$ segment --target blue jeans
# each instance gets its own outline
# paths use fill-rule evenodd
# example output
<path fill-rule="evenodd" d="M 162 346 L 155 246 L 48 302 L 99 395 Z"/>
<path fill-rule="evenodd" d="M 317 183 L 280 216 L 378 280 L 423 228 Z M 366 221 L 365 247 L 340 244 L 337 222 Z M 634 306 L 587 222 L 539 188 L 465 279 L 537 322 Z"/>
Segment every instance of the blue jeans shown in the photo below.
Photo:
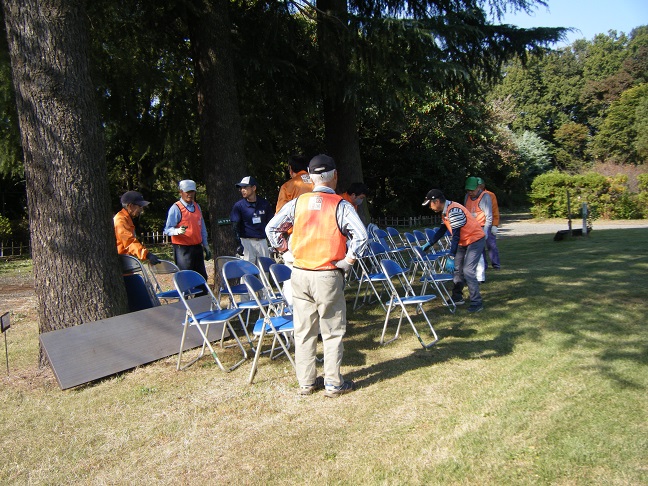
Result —
<path fill-rule="evenodd" d="M 482 300 L 478 281 L 476 275 L 477 266 L 484 250 L 485 244 L 485 238 L 482 238 L 467 246 L 459 246 L 455 258 L 455 270 L 453 278 L 456 287 L 462 288 L 464 283 L 468 286 L 469 292 L 469 298 L 472 305 L 482 305 Z"/>

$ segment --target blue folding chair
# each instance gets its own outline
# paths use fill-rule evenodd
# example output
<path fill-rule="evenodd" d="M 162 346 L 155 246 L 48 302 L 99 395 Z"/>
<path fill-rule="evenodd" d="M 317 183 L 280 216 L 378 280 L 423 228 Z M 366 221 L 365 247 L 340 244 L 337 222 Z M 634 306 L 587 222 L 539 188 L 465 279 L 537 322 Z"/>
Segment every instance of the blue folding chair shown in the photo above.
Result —
<path fill-rule="evenodd" d="M 260 311 L 260 316 L 254 324 L 253 331 L 258 343 L 249 378 L 249 384 L 252 384 L 257 370 L 259 358 L 262 353 L 263 340 L 266 335 L 270 335 L 274 338 L 270 352 L 270 358 L 273 359 L 280 355 L 274 355 L 274 351 L 278 342 L 285 354 L 294 368 L 295 364 L 289 350 L 292 335 L 294 331 L 293 318 L 292 314 L 276 315 L 271 315 L 275 312 L 267 300 L 263 299 L 263 294 L 265 291 L 265 286 L 256 276 L 247 274 L 243 276 L 244 283 L 248 289 L 249 294 L 255 301 Z"/>
<path fill-rule="evenodd" d="M 402 320 L 405 315 L 420 343 L 425 349 L 429 349 L 438 341 L 438 337 L 423 307 L 423 305 L 435 299 L 437 295 L 416 295 L 411 286 L 407 277 L 405 270 L 394 261 L 389 259 L 385 259 L 380 262 L 383 271 L 387 277 L 387 283 L 391 294 L 380 343 L 384 345 L 393 341 L 399 337 Z M 429 327 L 434 337 L 433 341 L 426 344 L 420 335 L 410 315 L 407 310 L 407 306 L 414 306 L 417 312 L 423 316 Z M 395 334 L 392 339 L 385 341 L 385 336 L 387 329 L 391 311 L 397 306 L 401 308 L 401 312 Z M 404 292 L 401 296 L 394 281 L 395 279 Z"/>
<path fill-rule="evenodd" d="M 177 365 L 177 370 L 184 369 L 199 360 L 204 354 L 207 347 L 213 358 L 222 371 L 231 371 L 239 366 L 247 359 L 247 354 L 230 321 L 241 314 L 242 309 L 222 309 L 213 293 L 202 276 L 193 270 L 183 270 L 174 274 L 173 281 L 181 302 L 185 307 L 186 311 Z M 222 348 L 226 330 L 235 341 L 242 354 L 242 359 L 226 370 L 219 359 L 208 337 L 210 326 L 222 324 L 220 343 Z M 194 326 L 202 336 L 203 340 L 202 348 L 198 356 L 182 367 L 181 361 L 187 332 L 190 326 Z M 211 300 L 210 310 L 201 312 L 195 312 L 196 303 L 200 300 L 191 298 L 193 289 L 202 285 L 206 288 Z"/>

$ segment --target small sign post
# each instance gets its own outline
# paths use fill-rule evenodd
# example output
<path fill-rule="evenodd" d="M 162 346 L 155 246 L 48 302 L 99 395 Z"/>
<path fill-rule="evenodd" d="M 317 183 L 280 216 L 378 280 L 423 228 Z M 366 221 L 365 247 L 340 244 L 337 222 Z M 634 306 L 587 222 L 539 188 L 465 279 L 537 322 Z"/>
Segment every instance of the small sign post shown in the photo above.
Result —
<path fill-rule="evenodd" d="M 0 331 L 4 336 L 5 347 L 6 361 L 7 374 L 9 374 L 8 349 L 6 332 L 10 327 L 10 321 L 9 312 L 5 312 L 0 318 Z"/>

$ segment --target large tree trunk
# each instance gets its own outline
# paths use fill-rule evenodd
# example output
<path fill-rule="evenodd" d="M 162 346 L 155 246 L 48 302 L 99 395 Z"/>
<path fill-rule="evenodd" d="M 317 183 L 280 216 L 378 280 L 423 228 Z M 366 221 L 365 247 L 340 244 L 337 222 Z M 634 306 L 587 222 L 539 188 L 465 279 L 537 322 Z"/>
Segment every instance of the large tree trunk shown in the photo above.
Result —
<path fill-rule="evenodd" d="M 346 0 L 317 0 L 317 6 L 319 10 L 317 22 L 318 44 L 321 61 L 321 76 L 323 99 L 323 109 L 325 128 L 325 144 L 328 152 L 336 161 L 338 169 L 338 191 L 343 192 L 352 182 L 363 182 L 363 177 L 356 115 L 355 92 L 355 85 L 349 71 L 351 55 L 349 49 L 354 43 L 348 38 L 354 34 L 349 31 L 347 20 L 348 16 Z"/>
<path fill-rule="evenodd" d="M 227 0 L 194 0 L 195 10 L 189 13 L 188 20 L 192 49 L 194 56 L 196 85 L 198 100 L 198 111 L 200 122 L 200 143 L 211 218 L 211 232 L 215 255 L 233 255 L 236 247 L 231 224 L 219 224 L 219 220 L 228 220 L 231 209 L 240 196 L 235 186 L 246 174 L 246 165 L 236 83 L 233 68 L 230 34 L 231 27 Z"/>
<path fill-rule="evenodd" d="M 41 333 L 107 317 L 127 311 L 127 302 L 117 256 L 115 237 L 111 219 L 109 193 L 99 118 L 88 70 L 87 35 L 82 1 L 60 0 L 3 0 L 4 11 L 24 154 L 36 296 L 38 304 L 39 329 Z M 39 362 L 43 365 L 46 361 L 41 349 Z"/>

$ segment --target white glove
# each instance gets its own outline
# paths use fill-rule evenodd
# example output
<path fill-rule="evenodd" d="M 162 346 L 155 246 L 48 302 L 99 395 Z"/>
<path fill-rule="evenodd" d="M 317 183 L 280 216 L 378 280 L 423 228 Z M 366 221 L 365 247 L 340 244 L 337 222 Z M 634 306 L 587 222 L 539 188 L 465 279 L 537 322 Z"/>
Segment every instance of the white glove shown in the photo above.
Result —
<path fill-rule="evenodd" d="M 498 229 L 498 227 L 496 226 L 492 226 L 491 228 L 491 232 L 493 235 L 497 235 Z"/>
<path fill-rule="evenodd" d="M 348 262 L 346 259 L 343 259 L 336 262 L 335 261 L 335 266 L 338 268 L 343 270 L 346 276 L 350 271 L 353 266 L 353 264 Z"/>
<path fill-rule="evenodd" d="M 176 229 L 176 235 L 182 235 L 186 233 L 187 227 L 188 226 L 182 226 Z"/>
<path fill-rule="evenodd" d="M 283 253 L 282 256 L 284 263 L 291 264 L 294 262 L 294 257 L 290 251 L 287 251 Z"/>

